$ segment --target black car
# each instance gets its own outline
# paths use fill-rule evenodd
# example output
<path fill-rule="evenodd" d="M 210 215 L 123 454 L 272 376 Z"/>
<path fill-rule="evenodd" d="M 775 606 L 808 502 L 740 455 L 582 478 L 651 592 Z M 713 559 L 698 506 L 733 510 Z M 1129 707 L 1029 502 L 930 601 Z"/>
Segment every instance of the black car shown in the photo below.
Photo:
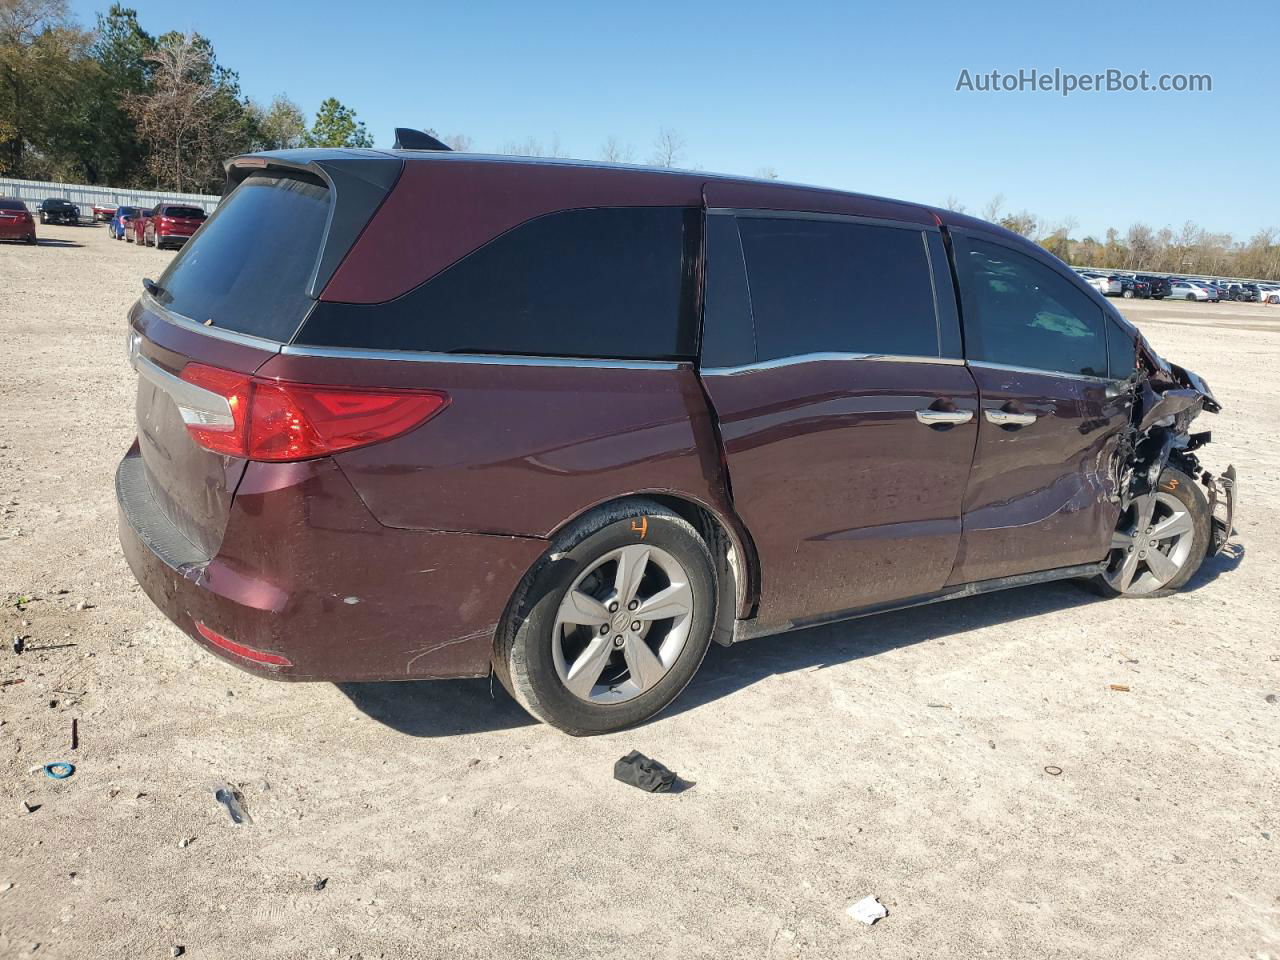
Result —
<path fill-rule="evenodd" d="M 1121 284 L 1121 296 L 1126 299 L 1139 298 L 1148 299 L 1150 295 L 1150 284 L 1141 278 L 1123 275 L 1112 275 L 1109 279 L 1117 281 Z"/>
<path fill-rule="evenodd" d="M 1169 279 L 1165 277 L 1159 277 L 1152 275 L 1137 275 L 1135 279 L 1144 282 L 1148 284 L 1150 298 L 1155 299 L 1162 299 L 1168 296 L 1170 292 L 1171 286 Z"/>
<path fill-rule="evenodd" d="M 74 225 L 79 223 L 80 215 L 80 209 L 68 200 L 60 198 L 46 198 L 38 207 L 42 224 L 61 223 Z"/>
<path fill-rule="evenodd" d="M 1232 301 L 1243 302 L 1258 302 L 1260 295 L 1258 288 L 1255 284 L 1247 283 L 1231 283 L 1227 288 L 1227 298 Z"/>

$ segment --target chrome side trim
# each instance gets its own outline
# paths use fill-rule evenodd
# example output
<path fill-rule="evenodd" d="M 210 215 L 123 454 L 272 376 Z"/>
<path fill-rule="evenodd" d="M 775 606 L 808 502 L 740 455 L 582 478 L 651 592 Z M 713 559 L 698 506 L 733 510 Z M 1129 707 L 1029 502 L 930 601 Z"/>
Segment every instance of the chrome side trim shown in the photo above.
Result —
<path fill-rule="evenodd" d="M 980 361 L 968 361 L 967 365 L 972 368 L 1041 375 L 1085 381 L 1102 383 L 1119 382 L 1112 378 L 1069 373 L 1039 368 L 1034 368 Z"/>
<path fill-rule="evenodd" d="M 140 338 L 135 335 L 129 339 L 130 362 L 141 378 L 167 394 L 173 399 L 185 423 L 213 431 L 230 431 L 234 429 L 235 423 L 228 398 L 189 383 L 166 371 L 140 352 Z"/>
<path fill-rule="evenodd" d="M 782 219 L 855 223 L 867 225 L 926 232 L 940 233 L 940 228 L 935 222 L 919 223 L 911 221 L 854 214 L 840 214 L 792 209 L 773 209 L 714 207 L 707 209 L 707 215 L 730 215 L 744 219 Z M 912 206 L 899 201 L 889 201 L 904 206 Z"/>
<path fill-rule="evenodd" d="M 729 367 L 702 368 L 703 375 L 718 376 L 732 376 L 756 371 L 816 362 L 849 361 L 884 362 L 955 366 L 965 366 L 964 359 L 945 357 L 832 352 L 816 352 L 812 353 Z"/>
<path fill-rule="evenodd" d="M 921 423 L 927 425 L 956 425 L 968 423 L 973 419 L 973 411 L 946 411 L 925 409 L 915 411 L 916 419 Z"/>
<path fill-rule="evenodd" d="M 993 424 L 1003 426 L 1023 426 L 1033 424 L 1037 419 L 1037 415 L 1033 413 L 1016 413 L 1008 411 L 992 409 L 986 409 L 984 413 L 986 420 Z"/>
<path fill-rule="evenodd" d="M 144 293 L 142 297 L 145 306 L 151 313 L 176 326 L 183 327 L 195 332 L 222 340 L 277 353 L 282 345 L 277 341 L 237 332 L 198 322 L 160 305 L 150 293 Z"/>
<path fill-rule="evenodd" d="M 507 355 L 436 353 L 421 351 L 376 350 L 287 344 L 280 348 L 280 353 L 289 356 L 341 359 L 356 359 L 427 363 L 458 363 L 515 366 L 574 367 L 616 369 L 674 370 L 691 361 L 617 360 L 590 358 L 550 357 L 523 355 Z"/>

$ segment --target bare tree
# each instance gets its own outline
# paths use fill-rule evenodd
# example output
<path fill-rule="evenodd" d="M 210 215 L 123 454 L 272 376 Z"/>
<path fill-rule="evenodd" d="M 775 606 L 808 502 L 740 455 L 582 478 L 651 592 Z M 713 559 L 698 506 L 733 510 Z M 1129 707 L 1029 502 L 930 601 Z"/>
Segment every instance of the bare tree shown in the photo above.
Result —
<path fill-rule="evenodd" d="M 672 128 L 662 127 L 659 132 L 654 142 L 654 152 L 652 162 L 654 166 L 670 168 L 677 166 L 682 159 L 686 145 L 684 138 Z"/>
<path fill-rule="evenodd" d="M 196 43 L 192 33 L 158 48 L 146 58 L 155 64 L 150 92 L 131 96 L 125 105 L 138 124 L 139 134 L 152 146 L 148 166 L 158 183 L 174 191 L 195 190 L 205 181 L 200 162 L 208 152 L 211 138 L 207 115 L 217 92 L 210 79 L 212 64 L 206 48 Z"/>
<path fill-rule="evenodd" d="M 1003 194 L 997 194 L 982 208 L 982 219 L 992 222 L 997 222 L 1000 218 L 1004 209 L 1005 199 Z"/>
<path fill-rule="evenodd" d="M 959 213 L 965 212 L 966 206 L 954 195 L 948 195 L 945 204 L 946 209 Z"/>
<path fill-rule="evenodd" d="M 563 148 L 558 134 L 553 134 L 549 145 L 545 146 L 537 138 L 530 136 L 519 142 L 509 141 L 503 144 L 499 152 L 505 154 L 532 157 L 566 158 L 568 155 Z"/>
<path fill-rule="evenodd" d="M 636 163 L 636 153 L 634 147 L 629 143 L 619 141 L 617 137 L 609 135 L 600 150 L 600 160 L 611 163 Z"/>
<path fill-rule="evenodd" d="M 304 145 L 307 133 L 306 121 L 300 107 L 284 95 L 276 95 L 269 108 L 262 111 L 258 122 L 265 149 L 293 149 Z"/>
<path fill-rule="evenodd" d="M 458 152 L 472 152 L 473 142 L 471 137 L 465 134 L 456 133 L 441 138 L 444 143 L 452 150 Z"/>
<path fill-rule="evenodd" d="M 772 166 L 765 165 L 756 170 L 755 175 L 758 179 L 775 180 L 779 179 L 779 172 Z"/>

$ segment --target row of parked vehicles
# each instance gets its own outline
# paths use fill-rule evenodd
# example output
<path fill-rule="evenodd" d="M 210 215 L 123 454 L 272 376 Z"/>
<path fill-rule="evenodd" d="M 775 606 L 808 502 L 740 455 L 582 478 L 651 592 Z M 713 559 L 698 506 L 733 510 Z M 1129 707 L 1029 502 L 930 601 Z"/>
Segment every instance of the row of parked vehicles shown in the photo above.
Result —
<path fill-rule="evenodd" d="M 1132 273 L 1111 273 L 1080 269 L 1076 272 L 1103 295 L 1127 298 L 1173 299 L 1210 302 L 1230 301 L 1280 304 L 1280 285 L 1195 278 L 1161 276 Z"/>
<path fill-rule="evenodd" d="M 92 222 L 106 222 L 112 238 L 147 246 L 180 248 L 208 217 L 200 207 L 184 203 L 166 202 L 150 209 L 132 206 L 93 206 Z M 76 225 L 80 223 L 80 207 L 63 198 L 47 198 L 38 205 L 34 215 L 21 198 L 0 197 L 0 240 L 15 240 L 33 244 L 37 243 L 36 218 L 43 224 Z"/>
<path fill-rule="evenodd" d="M 181 248 L 207 218 L 204 210 L 191 204 L 164 202 L 153 208 L 123 206 L 116 208 L 107 228 L 114 239 L 160 248 Z"/>

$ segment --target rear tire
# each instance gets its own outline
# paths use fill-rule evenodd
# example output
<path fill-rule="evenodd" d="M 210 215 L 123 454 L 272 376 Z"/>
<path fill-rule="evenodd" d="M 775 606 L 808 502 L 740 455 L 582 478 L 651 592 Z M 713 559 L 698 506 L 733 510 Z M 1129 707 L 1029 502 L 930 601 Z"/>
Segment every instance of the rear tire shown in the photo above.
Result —
<path fill-rule="evenodd" d="M 1166 467 L 1153 494 L 1138 499 L 1120 516 L 1107 560 L 1108 571 L 1088 581 L 1095 591 L 1106 597 L 1151 598 L 1166 596 L 1182 588 L 1200 567 L 1210 546 L 1212 521 L 1208 501 L 1198 483 L 1177 468 Z M 1154 500 L 1145 527 L 1138 522 L 1147 500 Z M 1126 578 L 1126 565 L 1131 567 Z"/>
<path fill-rule="evenodd" d="M 706 542 L 691 523 L 653 501 L 637 498 L 591 512 L 566 529 L 517 589 L 497 633 L 493 662 L 495 673 L 511 695 L 533 716 L 574 736 L 611 732 L 646 721 L 668 706 L 691 680 L 706 654 L 717 619 L 716 566 Z"/>
<path fill-rule="evenodd" d="M 1196 301 L 1196 296 L 1190 293 L 1184 298 L 1188 301 Z"/>
<path fill-rule="evenodd" d="M 1129 299 L 1134 298 L 1134 292 L 1130 289 L 1125 289 L 1122 295 L 1124 299 Z"/>

